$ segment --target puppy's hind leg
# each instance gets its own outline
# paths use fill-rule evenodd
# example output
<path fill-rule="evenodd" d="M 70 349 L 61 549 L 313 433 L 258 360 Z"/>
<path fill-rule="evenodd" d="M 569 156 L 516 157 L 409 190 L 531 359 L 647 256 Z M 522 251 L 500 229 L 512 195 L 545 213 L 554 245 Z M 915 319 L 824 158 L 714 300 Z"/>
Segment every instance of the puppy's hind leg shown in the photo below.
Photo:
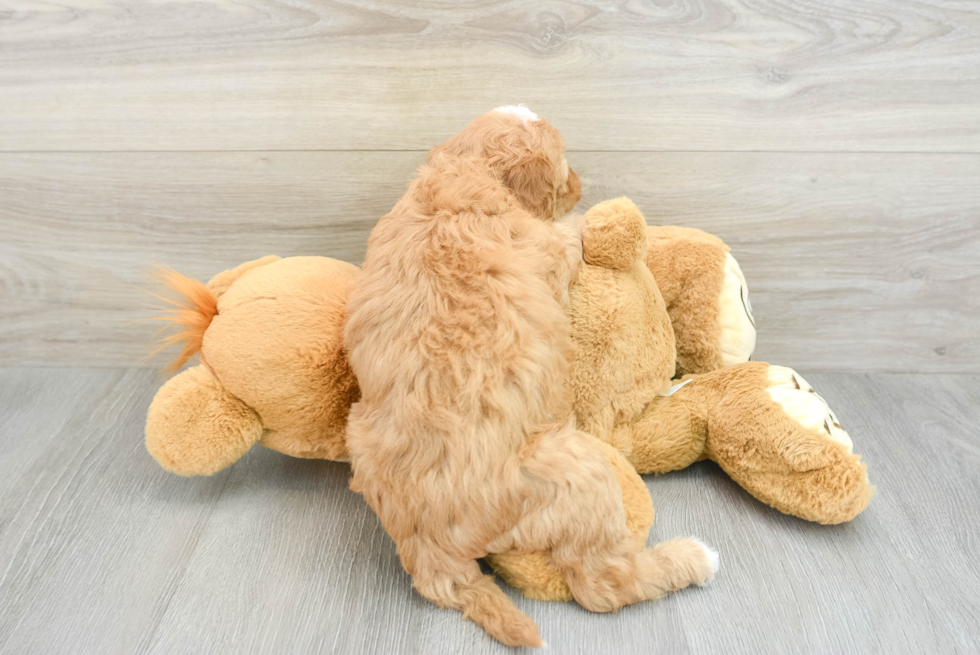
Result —
<path fill-rule="evenodd" d="M 637 582 L 645 587 L 644 596 L 651 599 L 658 598 L 667 592 L 679 590 L 692 584 L 703 585 L 713 578 L 719 567 L 719 554 L 700 540 L 693 538 L 676 538 L 660 543 L 649 549 L 643 549 L 637 553 Z"/>
<path fill-rule="evenodd" d="M 523 520 L 518 534 L 537 543 L 524 546 L 540 547 L 545 539 L 551 547 L 551 557 L 562 572 L 576 601 L 590 610 L 600 612 L 613 611 L 625 605 L 643 600 L 659 598 L 668 592 L 694 584 L 704 584 L 717 570 L 717 554 L 696 539 L 673 539 L 649 549 L 638 547 L 626 524 L 621 494 L 611 468 L 589 436 L 583 433 L 568 432 L 547 436 L 524 468 L 537 479 L 534 488 L 551 487 L 551 497 L 544 509 L 533 513 Z"/>
<path fill-rule="evenodd" d="M 576 601 L 591 611 L 600 612 L 615 611 L 625 605 L 645 600 L 655 600 L 670 592 L 695 584 L 702 585 L 712 578 L 717 569 L 718 555 L 695 538 L 677 538 L 657 545 L 652 548 L 629 552 L 620 547 L 593 549 L 581 555 L 577 560 L 567 560 L 559 565 L 565 573 L 566 579 Z"/>
<path fill-rule="evenodd" d="M 526 646 L 538 648 L 544 646 L 535 622 L 518 609 L 496 584 L 492 577 L 482 574 L 476 560 L 457 560 L 443 553 L 428 552 L 418 554 L 412 582 L 418 592 L 439 606 L 462 610 L 464 617 L 473 621 L 494 638 L 509 646 Z"/>

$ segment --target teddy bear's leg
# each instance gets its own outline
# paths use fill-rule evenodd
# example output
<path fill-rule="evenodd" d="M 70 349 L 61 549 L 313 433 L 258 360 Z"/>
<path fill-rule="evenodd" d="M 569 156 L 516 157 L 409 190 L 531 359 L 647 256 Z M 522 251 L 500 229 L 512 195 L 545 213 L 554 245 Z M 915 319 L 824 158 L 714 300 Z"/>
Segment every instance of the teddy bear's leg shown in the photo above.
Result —
<path fill-rule="evenodd" d="M 656 396 L 644 409 L 638 419 L 629 424 L 619 426 L 618 431 L 627 431 L 629 435 L 619 435 L 619 441 L 631 444 L 627 457 L 639 474 L 660 474 L 684 468 L 703 457 L 708 433 L 708 403 L 710 396 L 699 389 L 686 389 L 684 393 L 678 393 L 680 386 L 675 385 L 663 395 Z M 684 384 L 688 388 L 697 381 Z"/>
<path fill-rule="evenodd" d="M 765 397 L 760 393 L 760 405 L 768 400 L 780 410 L 767 415 L 771 423 L 759 419 L 755 439 L 762 447 L 753 455 L 744 448 L 751 441 L 738 428 L 739 419 L 735 407 L 718 407 L 716 412 L 719 429 L 709 432 L 707 454 L 754 496 L 783 512 L 823 524 L 835 524 L 851 520 L 866 507 L 875 491 L 869 482 L 866 467 L 854 453 L 852 440 L 824 399 L 793 369 L 761 363 L 757 370 L 765 370 Z"/>
<path fill-rule="evenodd" d="M 791 369 L 751 362 L 686 379 L 670 396 L 656 398 L 635 425 L 632 461 L 640 472 L 662 472 L 682 467 L 700 458 L 712 459 L 753 496 L 785 513 L 826 524 L 848 521 L 864 509 L 874 491 L 867 479 L 866 467 L 853 452 L 851 440 L 830 408 L 805 380 Z"/>
<path fill-rule="evenodd" d="M 263 426 L 257 414 L 242 402 L 225 391 L 207 367 L 199 365 L 187 369 L 169 380 L 157 393 L 148 411 L 145 442 L 147 449 L 163 468 L 180 475 L 210 475 L 232 464 L 247 452 L 263 435 Z"/>
<path fill-rule="evenodd" d="M 677 375 L 706 372 L 748 361 L 755 347 L 756 331 L 745 279 L 737 262 L 725 244 L 717 237 L 696 229 L 670 226 L 647 226 L 646 262 L 663 296 L 674 330 L 677 346 Z"/>

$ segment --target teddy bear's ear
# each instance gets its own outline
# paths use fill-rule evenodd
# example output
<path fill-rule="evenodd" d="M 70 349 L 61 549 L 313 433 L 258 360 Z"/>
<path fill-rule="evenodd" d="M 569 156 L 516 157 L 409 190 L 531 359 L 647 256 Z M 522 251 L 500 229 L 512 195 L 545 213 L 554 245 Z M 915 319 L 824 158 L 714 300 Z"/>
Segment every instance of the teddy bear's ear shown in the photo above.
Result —
<path fill-rule="evenodd" d="M 618 270 L 628 270 L 637 261 L 642 259 L 646 249 L 646 224 L 642 215 L 634 203 L 627 198 L 623 197 L 597 204 L 586 213 L 582 240 L 583 248 L 583 258 L 587 264 Z"/>

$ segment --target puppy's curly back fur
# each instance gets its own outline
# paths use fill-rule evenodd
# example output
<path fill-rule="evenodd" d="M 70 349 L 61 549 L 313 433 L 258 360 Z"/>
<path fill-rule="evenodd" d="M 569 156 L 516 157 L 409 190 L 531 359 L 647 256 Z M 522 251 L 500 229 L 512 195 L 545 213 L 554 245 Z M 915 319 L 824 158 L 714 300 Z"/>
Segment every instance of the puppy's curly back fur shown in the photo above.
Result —
<path fill-rule="evenodd" d="M 601 611 L 661 593 L 672 584 L 688 583 L 696 564 L 661 566 L 652 556 L 638 563 L 636 545 L 626 526 L 621 494 L 613 472 L 596 444 L 575 431 L 567 382 L 573 350 L 565 312 L 568 287 L 581 257 L 581 230 L 557 227 L 553 220 L 572 208 L 580 195 L 577 178 L 567 167 L 561 135 L 544 120 L 527 121 L 513 114 L 491 111 L 432 152 L 406 194 L 373 230 L 362 270 L 349 300 L 345 344 L 363 396 L 350 413 L 347 438 L 353 470 L 352 487 L 363 494 L 397 545 L 399 556 L 419 592 L 442 606 L 460 609 L 502 643 L 541 646 L 536 624 L 517 609 L 476 563 L 490 551 L 549 549 L 579 603 Z M 651 582 L 652 569 L 670 570 Z"/>

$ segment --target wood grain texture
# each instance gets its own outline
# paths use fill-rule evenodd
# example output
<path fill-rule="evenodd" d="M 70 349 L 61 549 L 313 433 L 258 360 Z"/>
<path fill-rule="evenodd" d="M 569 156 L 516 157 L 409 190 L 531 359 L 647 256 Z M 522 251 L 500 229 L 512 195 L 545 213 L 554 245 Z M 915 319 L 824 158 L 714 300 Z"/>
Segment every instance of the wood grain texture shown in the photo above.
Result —
<path fill-rule="evenodd" d="M 436 608 L 414 593 L 389 540 L 362 499 L 347 489 L 347 465 L 291 459 L 258 447 L 230 469 L 210 478 L 178 478 L 159 469 L 142 448 L 142 426 L 148 401 L 162 380 L 150 370 L 0 370 L 0 651 L 96 653 L 274 653 L 289 652 L 427 654 L 510 652 L 453 612 Z M 607 615 L 592 614 L 575 605 L 532 602 L 506 590 L 540 625 L 553 653 L 886 653 L 973 652 L 980 648 L 977 551 L 980 546 L 980 441 L 974 428 L 980 419 L 980 376 L 817 373 L 803 371 L 848 427 L 879 491 L 867 510 L 853 522 L 837 527 L 818 526 L 785 516 L 756 502 L 709 462 L 646 481 L 658 512 L 651 541 L 694 533 L 720 549 L 722 569 L 714 583 Z"/>
<path fill-rule="evenodd" d="M 8 0 L 0 14 L 0 147 L 5 151 L 112 150 L 428 149 L 492 106 L 522 102 L 554 121 L 574 150 L 980 151 L 980 5 L 966 0 L 826 0 L 617 0 L 481 3 L 312 0 L 300 3 L 271 0 L 205 0 L 177 2 L 62 0 L 56 4 Z"/>
<path fill-rule="evenodd" d="M 604 199 L 626 194 L 635 200 L 651 223 L 689 225 L 718 234 L 731 245 L 749 281 L 759 332 L 757 358 L 806 369 L 869 369 L 899 371 L 980 371 L 980 185 L 980 155 L 732 153 L 572 153 L 571 164 L 581 174 L 585 189 L 580 211 Z M 136 366 L 148 352 L 155 325 L 131 323 L 150 314 L 147 273 L 153 262 L 202 278 L 261 255 L 321 254 L 360 263 L 371 227 L 398 199 L 422 159 L 422 153 L 360 153 L 56 153 L 0 155 L 0 365 Z M 144 364 L 162 365 L 162 357 Z"/>

